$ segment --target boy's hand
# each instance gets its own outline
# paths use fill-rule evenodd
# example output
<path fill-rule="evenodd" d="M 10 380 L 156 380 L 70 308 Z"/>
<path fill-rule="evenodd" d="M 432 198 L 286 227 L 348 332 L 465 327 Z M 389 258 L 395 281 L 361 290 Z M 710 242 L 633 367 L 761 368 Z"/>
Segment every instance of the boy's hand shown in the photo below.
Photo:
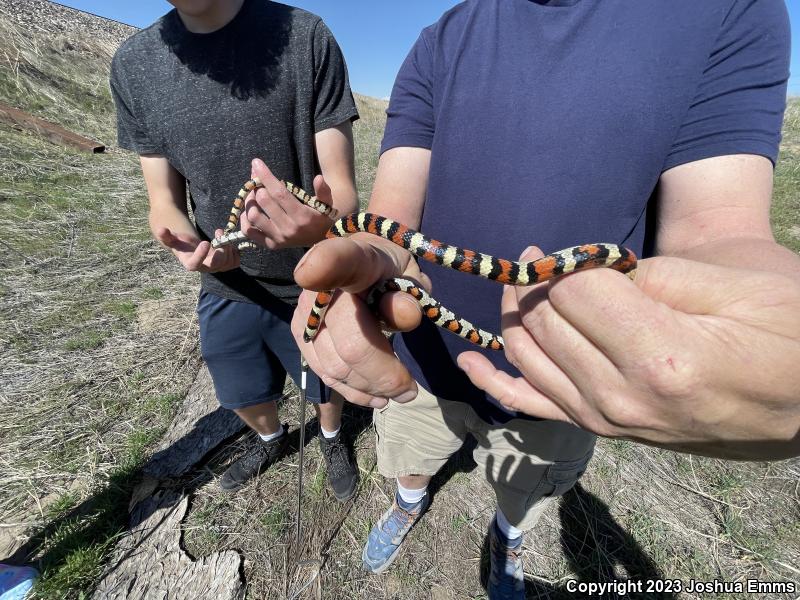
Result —
<path fill-rule="evenodd" d="M 238 250 L 232 245 L 217 249 L 213 249 L 209 241 L 201 241 L 196 234 L 182 233 L 175 233 L 164 226 L 155 230 L 155 237 L 161 244 L 170 249 L 187 271 L 205 272 L 209 273 L 227 271 L 239 267 L 240 259 Z M 222 235 L 222 229 L 217 229 L 215 233 L 216 238 Z"/>

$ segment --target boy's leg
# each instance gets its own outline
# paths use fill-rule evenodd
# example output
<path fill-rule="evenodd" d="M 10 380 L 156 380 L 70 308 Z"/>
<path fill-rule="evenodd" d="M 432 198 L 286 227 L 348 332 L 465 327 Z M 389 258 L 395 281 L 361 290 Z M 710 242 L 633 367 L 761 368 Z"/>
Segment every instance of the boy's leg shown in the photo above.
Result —
<path fill-rule="evenodd" d="M 355 493 L 359 479 L 358 468 L 353 456 L 351 444 L 346 443 L 341 430 L 341 419 L 344 400 L 340 394 L 328 389 L 329 398 L 327 402 L 315 404 L 319 424 L 318 443 L 326 462 L 328 479 L 335 496 L 339 501 L 344 502 L 350 499 Z"/>
<path fill-rule="evenodd" d="M 349 500 L 355 493 L 359 478 L 357 465 L 354 459 L 351 444 L 347 443 L 341 429 L 343 400 L 341 396 L 325 387 L 314 372 L 309 370 L 306 375 L 306 399 L 314 404 L 320 427 L 318 438 L 319 444 L 326 463 L 328 480 L 336 498 L 343 502 Z M 269 311 L 265 311 L 263 321 L 264 341 L 275 355 L 297 385 L 301 383 L 301 354 L 290 329 L 291 318 L 293 310 L 284 304 Z"/>
<path fill-rule="evenodd" d="M 522 556 L 523 533 L 533 528 L 547 506 L 573 487 L 585 470 L 593 452 L 595 435 L 563 422 L 514 419 L 503 426 L 491 426 L 474 415 L 471 431 L 480 440 L 473 456 L 496 492 L 497 510 L 489 529 L 490 553 L 490 571 L 487 591 L 490 599 L 508 598 L 521 600 L 525 598 Z"/>
<path fill-rule="evenodd" d="M 218 401 L 224 407 L 234 411 L 258 436 L 250 442 L 245 454 L 230 466 L 220 478 L 220 487 L 229 491 L 237 489 L 281 458 L 288 447 L 288 433 L 278 420 L 275 401 L 282 396 L 286 373 L 280 362 L 263 344 L 260 329 L 261 315 L 265 309 L 253 304 L 226 299 L 202 291 L 198 304 L 202 354 L 212 376 Z"/>
<path fill-rule="evenodd" d="M 398 555 L 402 542 L 427 508 L 430 501 L 427 488 L 431 478 L 463 444 L 466 432 L 463 416 L 467 405 L 438 399 L 419 385 L 419 396 L 409 403 L 401 404 L 390 401 L 385 408 L 374 411 L 374 419 L 379 472 L 385 476 L 397 478 L 397 491 L 391 505 L 372 528 L 362 554 L 363 565 L 369 572 L 380 573 L 387 569 Z"/>
<path fill-rule="evenodd" d="M 278 432 L 281 428 L 281 424 L 278 417 L 277 402 L 267 402 L 233 410 L 251 429 L 262 436 L 267 436 Z"/>
<path fill-rule="evenodd" d="M 315 408 L 321 432 L 326 432 L 337 433 L 341 428 L 344 399 L 338 392 L 331 391 L 328 402 L 320 404 L 316 404 Z"/>

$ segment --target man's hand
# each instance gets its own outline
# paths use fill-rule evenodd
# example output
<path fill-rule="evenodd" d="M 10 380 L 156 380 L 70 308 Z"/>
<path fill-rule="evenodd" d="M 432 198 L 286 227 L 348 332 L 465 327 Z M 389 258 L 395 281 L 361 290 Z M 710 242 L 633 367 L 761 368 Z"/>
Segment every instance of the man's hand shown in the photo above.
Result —
<path fill-rule="evenodd" d="M 163 245 L 171 250 L 187 271 L 207 272 L 211 273 L 226 271 L 239 267 L 240 257 L 238 250 L 231 245 L 213 250 L 209 241 L 201 241 L 197 235 L 188 233 L 175 233 L 165 227 L 157 227 L 154 232 L 156 239 Z M 223 231 L 219 228 L 215 233 L 216 238 L 222 235 Z"/>
<path fill-rule="evenodd" d="M 375 317 L 365 304 L 362 293 L 378 281 L 400 275 L 413 279 L 428 287 L 430 283 L 407 252 L 387 241 L 370 234 L 358 234 L 348 238 L 325 240 L 307 252 L 295 271 L 295 279 L 300 286 L 306 289 L 302 294 L 292 322 L 292 331 L 304 357 L 326 385 L 339 392 L 350 402 L 376 408 L 385 406 L 389 397 L 399 402 L 409 401 L 417 395 L 416 383 L 394 354 Z M 421 318 L 421 310 L 417 302 L 406 293 L 384 295 L 380 308 L 382 319 L 391 329 L 410 330 L 417 326 Z M 303 339 L 303 331 L 317 292 L 307 290 L 324 290 L 340 288 L 326 314 L 322 327 L 313 341 L 307 344 Z"/>
<path fill-rule="evenodd" d="M 552 283 L 526 288 L 505 288 L 502 305 L 506 358 L 524 374 L 524 380 L 496 370 L 483 355 L 468 351 L 457 359 L 474 384 L 501 401 L 508 408 L 544 418 L 568 421 L 603 436 L 626 438 L 670 449 L 735 459 L 778 459 L 800 454 L 800 286 L 797 281 L 777 273 L 721 267 L 677 258 L 661 257 L 640 261 L 635 283 L 618 273 L 602 269 L 571 275 Z M 529 261 L 542 255 L 537 249 L 530 249 L 522 258 Z"/>
<path fill-rule="evenodd" d="M 240 220 L 242 232 L 253 242 L 271 249 L 294 247 L 307 247 L 322 239 L 332 223 L 331 219 L 298 201 L 296 197 L 288 191 L 284 184 L 272 174 L 263 161 L 255 158 L 252 162 L 252 176 L 259 178 L 264 187 L 256 189 L 248 195 Z M 318 175 L 314 181 L 315 194 L 319 200 L 329 205 L 333 205 L 332 192 L 322 176 Z"/>

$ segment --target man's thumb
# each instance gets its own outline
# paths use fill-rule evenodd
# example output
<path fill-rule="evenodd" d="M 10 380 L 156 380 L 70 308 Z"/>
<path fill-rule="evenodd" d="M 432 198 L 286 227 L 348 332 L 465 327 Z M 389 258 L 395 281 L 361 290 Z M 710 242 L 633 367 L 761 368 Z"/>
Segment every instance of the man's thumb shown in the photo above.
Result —
<path fill-rule="evenodd" d="M 333 205 L 332 192 L 330 187 L 327 183 L 322 175 L 317 175 L 314 180 L 314 188 L 316 197 L 321 201 L 329 205 Z"/>

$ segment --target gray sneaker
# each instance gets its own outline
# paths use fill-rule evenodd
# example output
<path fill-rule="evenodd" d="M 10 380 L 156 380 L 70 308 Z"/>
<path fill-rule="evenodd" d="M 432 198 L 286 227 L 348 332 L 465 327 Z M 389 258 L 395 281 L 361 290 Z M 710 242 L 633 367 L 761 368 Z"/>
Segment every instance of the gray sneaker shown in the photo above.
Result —
<path fill-rule="evenodd" d="M 371 573 L 379 574 L 385 571 L 397 557 L 404 539 L 429 506 L 431 496 L 427 494 L 418 503 L 411 505 L 404 503 L 397 492 L 394 502 L 372 528 L 362 552 L 362 563 L 364 568 Z"/>
<path fill-rule="evenodd" d="M 248 480 L 259 475 L 270 466 L 282 458 L 288 446 L 289 439 L 288 427 L 284 424 L 282 436 L 265 443 L 257 434 L 244 456 L 235 461 L 223 474 L 219 483 L 221 488 L 225 491 L 235 491 L 244 485 Z"/>
<path fill-rule="evenodd" d="M 525 600 L 525 585 L 522 556 L 522 537 L 510 543 L 497 528 L 496 520 L 493 520 L 489 528 L 490 570 L 487 591 L 490 600 Z"/>

